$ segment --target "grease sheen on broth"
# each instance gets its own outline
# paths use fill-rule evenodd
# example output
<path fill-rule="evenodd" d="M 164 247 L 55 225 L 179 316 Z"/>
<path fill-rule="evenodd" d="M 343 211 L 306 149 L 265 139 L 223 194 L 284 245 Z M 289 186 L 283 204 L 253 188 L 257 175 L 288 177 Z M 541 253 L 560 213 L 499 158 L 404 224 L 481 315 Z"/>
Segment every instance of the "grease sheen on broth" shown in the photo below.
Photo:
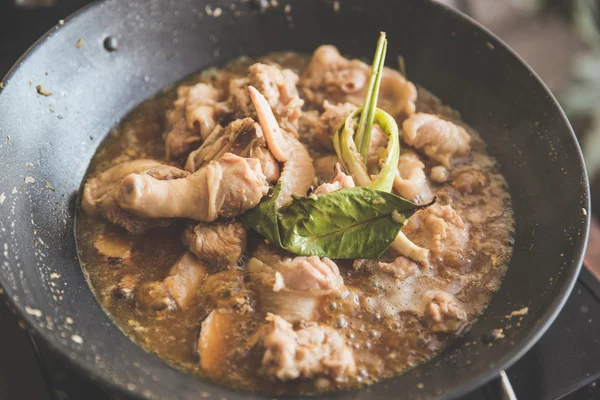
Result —
<path fill-rule="evenodd" d="M 399 374 L 433 357 L 452 341 L 456 334 L 436 331 L 426 311 L 428 304 L 424 294 L 431 290 L 443 290 L 454 296 L 466 314 L 465 326 L 460 328 L 461 334 L 476 320 L 500 285 L 512 252 L 513 219 L 508 188 L 494 160 L 487 155 L 484 144 L 477 133 L 461 122 L 458 114 L 424 89 L 418 88 L 417 111 L 433 113 L 463 126 L 471 136 L 471 159 L 452 167 L 448 183 L 429 183 L 440 204 L 449 204 L 469 226 L 468 259 L 432 260 L 431 266 L 403 279 L 396 280 L 383 270 L 369 267 L 368 263 L 353 266 L 352 260 L 336 261 L 346 289 L 339 293 L 320 298 L 315 315 L 316 322 L 328 325 L 340 333 L 353 353 L 356 364 L 356 372 L 338 381 L 320 373 L 310 379 L 283 381 L 266 377 L 258 372 L 263 354 L 252 345 L 254 334 L 266 322 L 245 264 L 261 238 L 249 232 L 248 249 L 235 269 L 219 274 L 211 284 L 212 292 L 199 294 L 198 304 L 185 311 L 179 308 L 156 311 L 143 310 L 136 305 L 136 292 L 114 295 L 124 276 L 135 281 L 134 288 L 146 282 L 161 281 L 186 249 L 179 236 L 186 222 L 181 221 L 134 236 L 102 219 L 78 210 L 76 236 L 83 270 L 98 300 L 120 329 L 137 343 L 175 367 L 195 375 L 206 377 L 227 386 L 270 394 L 319 392 L 356 387 Z M 164 161 L 165 114 L 177 97 L 177 84 L 139 105 L 108 135 L 91 162 L 86 180 L 118 163 L 140 158 L 150 158 Z M 229 351 L 215 370 L 203 370 L 195 349 L 201 324 L 211 310 L 206 304 L 219 307 L 248 307 L 241 317 L 236 314 L 227 335 Z M 183 84 L 202 82 L 210 83 L 223 74 L 243 75 L 253 60 L 242 58 L 225 66 L 223 70 L 210 69 L 186 80 Z M 99 253 L 94 244 L 99 235 L 112 238 L 132 249 L 128 260 L 118 260 Z M 300 74 L 310 59 L 305 55 L 287 52 L 273 54 L 261 59 L 277 63 Z M 462 185 L 473 185 L 473 172 L 484 174 L 485 188 L 476 192 L 461 191 Z M 319 146 L 309 146 L 313 160 L 332 153 Z M 438 163 L 420 154 L 427 176 Z M 182 167 L 184 161 L 169 161 L 173 166 Z M 297 321 L 295 330 L 306 324 Z M 305 111 L 315 108 L 305 104 Z"/>

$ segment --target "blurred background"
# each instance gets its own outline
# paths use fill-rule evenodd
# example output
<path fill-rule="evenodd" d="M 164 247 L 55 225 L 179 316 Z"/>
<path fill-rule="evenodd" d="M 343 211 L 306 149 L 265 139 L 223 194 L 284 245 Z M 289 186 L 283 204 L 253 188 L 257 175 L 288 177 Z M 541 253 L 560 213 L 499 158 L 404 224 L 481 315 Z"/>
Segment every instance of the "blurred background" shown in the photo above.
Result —
<path fill-rule="evenodd" d="M 503 39 L 539 74 L 556 96 L 568 115 L 582 146 L 592 186 L 592 201 L 594 210 L 600 207 L 600 0 L 438 0 L 471 16 Z M 593 320 L 586 315 L 600 315 L 600 284 L 596 281 L 581 285 L 581 279 L 561 316 L 539 344 L 520 362 L 508 371 L 519 398 L 536 399 L 600 399 L 600 392 L 593 373 L 600 377 L 600 362 L 590 349 L 591 345 L 600 356 L 600 324 L 593 330 Z M 52 352 L 32 340 L 19 325 L 18 319 L 0 301 L 0 400 L 26 399 L 55 400 L 80 399 L 92 400 L 117 398 L 107 394 L 100 388 L 72 374 L 60 361 L 54 359 Z M 73 12 L 91 2 L 90 0 L 0 0 L 0 79 L 4 76 L 21 55 L 46 31 Z M 550 364 L 557 364 L 562 356 L 558 350 L 567 341 L 580 341 L 586 344 L 576 349 L 562 349 L 575 355 L 570 371 L 576 369 L 572 382 L 552 384 L 563 374 L 560 368 L 553 372 Z M 600 231 L 594 223 L 586 264 L 600 280 Z M 498 387 L 488 386 L 468 399 L 498 398 Z M 533 377 L 540 387 L 532 388 Z M 530 396 L 522 393 L 539 393 Z M 590 289 L 596 284 L 596 292 Z"/>

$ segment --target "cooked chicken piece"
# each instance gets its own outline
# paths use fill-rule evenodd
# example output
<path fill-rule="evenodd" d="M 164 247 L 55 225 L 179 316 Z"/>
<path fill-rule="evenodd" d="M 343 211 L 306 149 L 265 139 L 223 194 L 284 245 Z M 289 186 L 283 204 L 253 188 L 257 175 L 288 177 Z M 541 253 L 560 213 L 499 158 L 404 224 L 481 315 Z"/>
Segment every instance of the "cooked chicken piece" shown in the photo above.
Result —
<path fill-rule="evenodd" d="M 254 117 L 256 113 L 247 90 L 247 86 L 254 86 L 265 96 L 266 100 L 272 109 L 278 123 L 290 132 L 296 134 L 298 129 L 298 122 L 304 102 L 299 96 L 296 87 L 299 78 L 294 72 L 288 69 L 282 69 L 277 66 L 257 63 L 249 67 L 249 75 L 245 78 L 231 80 L 230 86 L 230 96 L 228 101 L 230 109 L 234 110 L 234 117 L 243 117 L 250 116 Z"/>
<path fill-rule="evenodd" d="M 300 291 L 324 290 L 336 292 L 340 290 L 343 286 L 343 280 L 335 263 L 326 257 L 321 258 L 314 256 L 308 257 L 296 257 L 289 262 L 279 266 L 278 271 L 282 278 L 282 282 L 277 282 L 279 285 L 273 289 L 279 291 L 285 289 Z"/>
<path fill-rule="evenodd" d="M 317 176 L 320 182 L 328 182 L 332 180 L 336 175 L 336 165 L 340 162 L 336 154 L 331 154 L 333 155 L 328 155 L 315 159 L 314 164 Z"/>
<path fill-rule="evenodd" d="M 299 139 L 305 143 L 312 143 L 314 137 L 314 133 L 318 128 L 319 124 L 320 112 L 317 110 L 304 110 L 301 115 L 298 121 L 298 135 Z"/>
<path fill-rule="evenodd" d="M 138 234 L 155 227 L 167 226 L 171 223 L 171 219 L 148 219 L 122 208 L 116 201 L 120 189 L 120 185 L 124 178 L 131 174 L 137 174 L 148 179 L 158 180 L 171 180 L 186 177 L 188 173 L 173 167 L 167 166 L 153 160 L 135 160 L 116 165 L 86 182 L 83 193 L 82 207 L 85 212 L 91 215 L 99 214 L 110 222 L 120 226 L 133 233 Z"/>
<path fill-rule="evenodd" d="M 270 285 L 274 278 L 277 280 L 277 284 L 276 291 L 286 288 L 292 290 L 340 290 L 343 286 L 343 280 L 335 263 L 327 257 L 320 258 L 315 256 L 294 256 L 284 252 L 262 241 L 257 247 L 253 254 L 257 273 L 261 273 L 260 278 L 257 274 L 255 278 L 260 279 L 266 285 Z M 275 275 L 281 276 L 276 278 Z"/>
<path fill-rule="evenodd" d="M 145 171 L 154 167 L 163 165 L 159 161 L 142 159 L 143 160 L 136 160 L 118 164 L 111 168 L 88 180 L 84 187 L 82 207 L 87 213 L 93 215 L 98 213 L 96 201 L 112 191 L 120 182 L 123 177 L 131 173 L 137 173 Z"/>
<path fill-rule="evenodd" d="M 168 129 L 165 135 L 165 147 L 167 159 L 176 158 L 186 154 L 192 148 L 202 142 L 211 132 L 217 124 L 217 121 L 219 112 L 217 103 L 223 95 L 221 91 L 209 85 L 201 83 L 191 86 L 182 86 L 177 89 L 178 97 L 174 104 L 173 108 L 167 112 L 167 125 Z"/>
<path fill-rule="evenodd" d="M 329 326 L 309 322 L 305 328 L 295 331 L 290 323 L 278 315 L 268 314 L 266 318 L 269 324 L 262 326 L 257 335 L 257 349 L 264 350 L 259 373 L 268 378 L 286 381 L 301 378 L 309 378 L 320 375 L 329 377 L 337 381 L 342 381 L 356 372 L 356 366 L 351 348 L 346 344 L 343 336 Z"/>
<path fill-rule="evenodd" d="M 163 134 L 165 141 L 165 151 L 167 159 L 183 154 L 193 146 L 201 142 L 201 136 L 197 133 L 190 132 L 187 127 L 186 114 L 187 95 L 189 91 L 189 86 L 182 86 L 177 89 L 178 97 L 173 104 L 173 108 L 166 113 L 166 121 L 167 131 Z"/>
<path fill-rule="evenodd" d="M 357 109 L 357 106 L 351 103 L 341 103 L 333 104 L 326 100 L 323 103 L 324 111 L 319 118 L 312 135 L 316 142 L 327 149 L 334 150 L 333 141 L 333 137 L 336 131 L 349 115 Z"/>
<path fill-rule="evenodd" d="M 250 146 L 247 153 L 242 153 L 245 157 L 257 159 L 266 178 L 269 183 L 273 183 L 278 181 L 280 177 L 280 169 L 278 161 L 274 157 L 271 152 L 267 148 L 263 145 Z"/>
<path fill-rule="evenodd" d="M 150 311 L 176 310 L 177 306 L 166 287 L 162 281 L 153 281 L 142 284 L 136 291 L 135 294 L 136 303 L 139 308 Z"/>
<path fill-rule="evenodd" d="M 290 135 L 286 135 L 281 129 L 268 103 L 263 95 L 255 88 L 250 85 L 249 90 L 252 101 L 257 111 L 258 117 L 268 148 L 274 157 L 279 161 L 285 163 L 279 179 L 283 182 L 283 186 L 277 206 L 280 207 L 289 202 L 294 194 L 304 196 L 314 181 L 315 177 L 315 173 L 313 163 L 306 147 L 295 138 Z"/>
<path fill-rule="evenodd" d="M 478 169 L 470 169 L 465 171 L 461 171 L 456 178 L 452 181 L 452 185 L 463 194 L 481 194 L 486 186 L 487 187 L 489 183 L 489 179 L 486 174 L 482 170 Z"/>
<path fill-rule="evenodd" d="M 285 162 L 293 157 L 292 146 L 289 139 L 284 131 L 280 127 L 270 105 L 264 96 L 253 86 L 249 86 L 248 90 L 252 103 L 256 110 L 257 116 L 269 149 L 275 158 L 281 162 Z"/>
<path fill-rule="evenodd" d="M 185 252 L 179 260 L 170 270 L 167 277 L 164 280 L 164 284 L 174 300 L 181 309 L 187 309 L 194 304 L 197 297 L 197 291 L 207 274 L 207 268 L 205 263 L 189 252 Z"/>
<path fill-rule="evenodd" d="M 191 152 L 186 162 L 185 169 L 190 172 L 194 172 L 201 168 L 211 161 L 218 160 L 226 153 L 230 153 L 247 158 L 255 158 L 260 162 L 262 170 L 269 182 L 275 182 L 279 177 L 279 165 L 266 146 L 262 130 L 259 125 L 251 118 L 238 119 L 233 121 L 224 128 L 220 126 L 216 127 L 199 148 Z"/>
<path fill-rule="evenodd" d="M 358 259 L 354 260 L 352 265 L 355 270 L 367 270 L 372 272 L 381 271 L 386 273 L 398 281 L 402 281 L 412 276 L 417 275 L 420 271 L 420 265 L 407 257 L 401 255 L 389 262 L 380 261 L 376 259 Z"/>
<path fill-rule="evenodd" d="M 402 229 L 406 236 L 419 245 L 430 250 L 435 257 L 441 257 L 447 265 L 454 265 L 462 260 L 466 257 L 467 246 L 469 238 L 469 231 L 468 227 L 462 219 L 450 205 L 445 205 L 435 204 L 425 209 L 416 212 Z"/>
<path fill-rule="evenodd" d="M 430 174 L 429 176 L 431 180 L 439 183 L 443 183 L 447 182 L 450 176 L 449 170 L 446 167 L 439 165 L 431 168 Z"/>
<path fill-rule="evenodd" d="M 226 153 L 232 153 L 237 155 L 251 143 L 256 138 L 262 136 L 262 133 L 256 133 L 256 122 L 252 118 L 236 119 L 230 123 L 224 128 L 219 125 L 216 126 L 200 147 L 190 153 L 185 164 L 185 169 L 190 172 L 195 172 L 213 160 L 218 160 Z"/>
<path fill-rule="evenodd" d="M 276 66 L 257 63 L 249 67 L 249 84 L 255 87 L 264 95 L 272 109 L 284 126 L 288 127 L 285 122 L 292 124 L 296 122 L 300 116 L 302 107 L 304 102 L 299 96 L 296 86 L 299 79 L 298 75 L 289 69 L 281 69 Z"/>
<path fill-rule="evenodd" d="M 377 262 L 378 269 L 387 273 L 388 273 L 398 280 L 403 280 L 409 277 L 416 275 L 420 270 L 419 265 L 414 261 L 404 256 L 399 256 L 392 261 L 388 263 L 384 262 Z"/>
<path fill-rule="evenodd" d="M 268 185 L 258 161 L 254 159 L 245 159 L 226 152 L 218 161 L 212 161 L 207 165 L 184 179 L 176 179 L 169 181 L 162 181 L 145 174 L 130 174 L 124 178 L 117 189 L 116 202 L 122 208 L 136 215 L 151 218 L 188 218 L 209 223 L 220 217 L 231 217 L 236 216 L 257 205 L 268 190 Z"/>
<path fill-rule="evenodd" d="M 190 87 L 187 95 L 186 112 L 186 121 L 188 130 L 198 130 L 203 140 L 207 137 L 217 124 L 216 119 L 217 111 L 215 107 L 218 101 L 223 98 L 223 93 L 209 84 L 199 83 Z"/>
<path fill-rule="evenodd" d="M 457 156 L 467 156 L 470 152 L 470 144 L 471 138 L 464 128 L 431 114 L 416 113 L 402 123 L 402 138 L 407 144 L 416 148 L 422 151 L 429 157 L 439 162 L 447 168 L 451 167 L 453 158 Z"/>
<path fill-rule="evenodd" d="M 202 322 L 200 333 L 198 340 L 198 354 L 200 358 L 200 364 L 204 372 L 213 375 L 218 375 L 226 365 L 223 361 L 227 359 L 227 354 L 232 350 L 231 343 L 235 329 L 234 318 L 234 314 L 220 310 L 213 310 L 206 319 Z"/>
<path fill-rule="evenodd" d="M 221 221 L 219 222 L 190 224 L 182 234 L 182 240 L 192 253 L 205 262 L 218 268 L 234 268 L 246 247 L 247 231 L 243 224 L 236 222 L 225 222 Z"/>
<path fill-rule="evenodd" d="M 157 281 L 144 283 L 136 292 L 136 298 L 138 306 L 145 309 L 149 309 L 159 311 L 166 309 L 173 310 L 178 307 L 184 310 L 188 309 L 195 304 L 198 297 L 198 290 L 202 284 L 207 274 L 207 269 L 205 264 L 190 252 L 186 252 L 169 271 L 166 278 L 162 281 Z"/>
<path fill-rule="evenodd" d="M 341 170 L 339 163 L 335 165 L 336 176 L 329 183 L 325 183 L 316 188 L 314 192 L 315 195 L 319 195 L 329 193 L 343 188 L 347 188 L 356 187 L 352 176 L 347 175 L 343 172 Z"/>
<path fill-rule="evenodd" d="M 130 258 L 133 246 L 133 241 L 128 237 L 119 233 L 106 231 L 99 233 L 94 242 L 94 247 L 105 261 L 117 260 L 126 260 Z"/>
<path fill-rule="evenodd" d="M 260 305 L 263 312 L 274 312 L 293 322 L 300 320 L 311 320 L 321 298 L 328 295 L 339 292 L 343 287 L 343 280 L 335 263 L 327 258 L 307 257 L 283 258 L 276 261 L 276 257 L 268 256 L 268 264 L 258 258 L 251 258 L 248 263 L 248 270 L 251 274 L 251 278 L 259 298 Z"/>
<path fill-rule="evenodd" d="M 276 206 L 280 207 L 288 203 L 292 199 L 292 195 L 305 196 L 308 190 L 315 182 L 315 173 L 312 159 L 304 145 L 294 138 L 290 138 L 291 148 L 291 155 L 288 161 L 284 163 L 279 179 L 283 184 L 279 200 Z"/>
<path fill-rule="evenodd" d="M 323 45 L 316 49 L 308 66 L 302 75 L 300 85 L 307 100 L 318 106 L 322 105 L 325 99 L 333 103 L 344 103 L 348 102 L 358 106 L 363 104 L 366 93 L 371 67 L 359 60 L 355 59 L 349 60 L 343 57 L 335 47 L 330 45 Z M 378 102 L 378 106 L 395 117 L 409 116 L 415 112 L 415 103 L 417 96 L 416 87 L 397 71 L 384 67 Z"/>
<path fill-rule="evenodd" d="M 426 292 L 425 297 L 426 303 L 425 316 L 429 318 L 431 330 L 435 332 L 445 332 L 449 333 L 453 332 L 460 333 L 466 324 L 467 313 L 464 310 L 451 295 L 446 292 L 439 290 L 433 290 Z"/>
<path fill-rule="evenodd" d="M 429 202 L 433 197 L 427 178 L 424 172 L 425 166 L 415 152 L 405 150 L 399 157 L 398 168 L 393 187 L 399 196 L 418 204 L 423 204 Z"/>

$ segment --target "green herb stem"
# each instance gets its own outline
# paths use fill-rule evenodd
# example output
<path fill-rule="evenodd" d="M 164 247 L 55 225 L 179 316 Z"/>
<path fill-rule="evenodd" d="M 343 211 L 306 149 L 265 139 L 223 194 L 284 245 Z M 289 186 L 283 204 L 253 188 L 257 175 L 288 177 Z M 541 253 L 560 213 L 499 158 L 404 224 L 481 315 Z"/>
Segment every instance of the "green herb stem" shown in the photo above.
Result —
<path fill-rule="evenodd" d="M 361 113 L 355 139 L 364 164 L 366 165 L 367 161 L 368 152 L 370 145 L 371 132 L 374 120 L 375 111 L 377 107 L 377 103 L 379 91 L 385 60 L 387 49 L 387 40 L 385 32 L 381 32 L 379 37 L 371 71 L 366 95 L 363 108 L 363 112 Z"/>
<path fill-rule="evenodd" d="M 365 165 L 361 162 L 363 158 L 359 152 L 355 140 L 355 131 L 356 121 L 363 108 L 359 108 L 349 115 L 343 124 L 339 127 L 334 136 L 333 141 L 336 152 L 344 167 L 353 178 L 357 186 L 369 187 L 373 189 L 391 192 L 397 169 L 400 150 L 400 145 L 398 127 L 393 117 L 381 109 L 376 108 L 374 115 L 374 122 L 378 124 L 388 139 L 385 158 L 384 162 L 379 173 L 372 177 L 368 172 Z"/>

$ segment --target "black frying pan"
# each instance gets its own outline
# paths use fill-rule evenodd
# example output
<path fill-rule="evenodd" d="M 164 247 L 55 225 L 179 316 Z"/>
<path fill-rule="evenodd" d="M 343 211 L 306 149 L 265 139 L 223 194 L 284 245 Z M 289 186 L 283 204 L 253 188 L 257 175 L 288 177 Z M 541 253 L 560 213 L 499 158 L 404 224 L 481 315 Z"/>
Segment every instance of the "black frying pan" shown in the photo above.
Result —
<path fill-rule="evenodd" d="M 130 341 L 108 319 L 89 290 L 77 261 L 73 230 L 76 196 L 88 162 L 105 135 L 128 111 L 157 90 L 207 66 L 221 64 L 241 54 L 256 55 L 288 49 L 310 52 L 323 43 L 333 43 L 348 55 L 370 58 L 378 31 L 385 30 L 389 36 L 388 61 L 396 54 L 403 54 L 410 79 L 432 91 L 461 112 L 465 120 L 482 134 L 492 155 L 497 158 L 511 187 L 517 223 L 515 249 L 504 284 L 479 322 L 441 356 L 403 375 L 362 390 L 331 394 L 331 399 L 456 397 L 488 381 L 519 358 L 541 336 L 562 307 L 578 274 L 586 241 L 590 216 L 588 183 L 579 146 L 565 116 L 550 93 L 526 65 L 499 40 L 472 21 L 432 1 L 342 0 L 337 12 L 332 1 L 306 0 L 293 2 L 290 16 L 283 12 L 287 0 L 261 14 L 251 7 L 255 2 L 236 2 L 234 11 L 226 1 L 211 1 L 211 8 L 222 7 L 222 15 L 217 18 L 206 16 L 205 1 L 184 0 L 158 1 L 136 0 L 93 4 L 50 31 L 9 72 L 0 91 L 0 261 L 0 283 L 10 301 L 35 333 L 87 374 L 112 387 L 147 398 L 168 399 L 197 399 L 202 391 L 214 399 L 262 398 L 232 391 L 174 370 Z M 489 346 L 481 340 L 488 330 L 508 327 L 505 338 Z M 506 320 L 503 316 L 527 306 L 529 312 L 518 325 L 518 319 Z M 53 95 L 46 97 L 37 93 L 35 86 L 40 84 Z M 80 38 L 86 42 L 80 49 L 75 44 Z"/>

